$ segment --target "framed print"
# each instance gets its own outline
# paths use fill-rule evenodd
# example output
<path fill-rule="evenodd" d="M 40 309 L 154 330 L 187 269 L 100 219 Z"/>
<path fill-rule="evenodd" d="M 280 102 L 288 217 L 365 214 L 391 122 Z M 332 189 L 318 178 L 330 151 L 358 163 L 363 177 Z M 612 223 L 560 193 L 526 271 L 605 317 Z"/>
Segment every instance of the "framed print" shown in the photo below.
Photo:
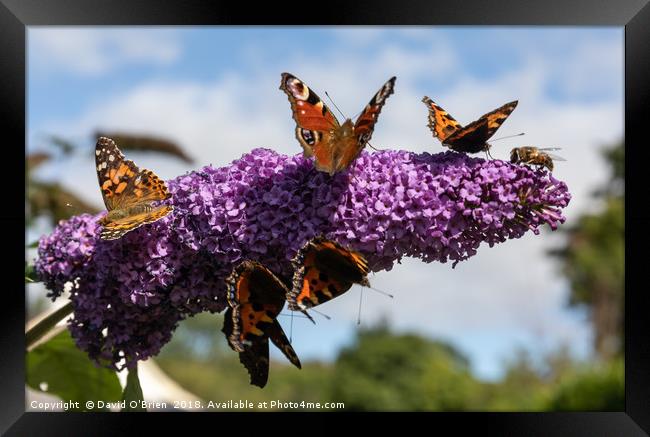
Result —
<path fill-rule="evenodd" d="M 108 433 L 152 423 L 241 418 L 241 413 L 294 412 L 308 423 L 322 423 L 319 413 L 354 414 L 378 424 L 400 412 L 399 420 L 432 420 L 465 431 L 486 430 L 495 435 L 646 435 L 650 429 L 649 347 L 645 338 L 649 306 L 640 265 L 648 216 L 644 207 L 645 126 L 648 115 L 650 8 L 645 0 L 514 3 L 465 2 L 462 8 L 425 2 L 328 5 L 321 15 L 289 13 L 289 9 L 194 1 L 184 3 L 2 0 L 0 7 L 3 79 L 0 83 L 6 151 L 24 143 L 25 192 L 6 186 L 5 228 L 24 226 L 24 239 L 7 231 L 7 245 L 25 253 L 25 299 L 8 286 L 3 307 L 3 432 L 13 435 Z M 286 416 L 267 414 L 270 427 L 287 425 Z M 9 261 L 6 278 L 18 278 Z"/>

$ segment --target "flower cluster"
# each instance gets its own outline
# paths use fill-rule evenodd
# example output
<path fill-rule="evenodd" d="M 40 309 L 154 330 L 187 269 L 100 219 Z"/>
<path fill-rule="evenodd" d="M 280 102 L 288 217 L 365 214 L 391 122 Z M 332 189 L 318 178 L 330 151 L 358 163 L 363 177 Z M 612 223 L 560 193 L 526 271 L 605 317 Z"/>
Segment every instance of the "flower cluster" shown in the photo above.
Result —
<path fill-rule="evenodd" d="M 487 161 L 451 151 L 434 155 L 401 151 L 363 152 L 349 170 L 332 176 L 315 170 L 311 161 L 299 155 L 288 157 L 266 149 L 256 149 L 224 168 L 206 167 L 168 182 L 175 211 L 162 219 L 132 231 L 119 240 L 100 241 L 97 222 L 100 216 L 82 215 L 60 223 L 52 234 L 41 239 L 36 269 L 55 299 L 71 281 L 74 316 L 69 327 L 79 346 L 95 360 L 118 367 L 155 355 L 168 340 L 179 320 L 202 311 L 222 311 L 226 306 L 224 280 L 237 263 L 245 259 L 260 261 L 289 283 L 292 274 L 291 259 L 308 239 L 321 234 L 366 255 L 372 271 L 388 270 L 405 255 L 426 261 L 458 262 L 473 256 L 482 242 L 491 245 L 522 236 L 528 229 L 536 233 L 545 222 L 554 229 L 565 220 L 560 211 L 571 200 L 566 185 L 546 172 L 497 160 Z"/>

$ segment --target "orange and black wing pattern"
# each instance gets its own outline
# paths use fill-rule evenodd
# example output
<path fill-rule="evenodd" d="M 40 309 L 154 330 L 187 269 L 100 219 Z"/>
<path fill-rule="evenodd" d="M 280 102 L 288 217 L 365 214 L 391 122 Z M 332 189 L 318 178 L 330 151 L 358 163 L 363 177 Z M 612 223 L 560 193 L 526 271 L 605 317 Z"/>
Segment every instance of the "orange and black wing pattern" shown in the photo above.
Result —
<path fill-rule="evenodd" d="M 365 286 L 369 286 L 367 275 L 369 271 L 367 260 L 360 253 L 345 248 L 336 242 L 320 237 L 316 237 L 304 245 L 293 260 L 295 270 L 292 289 L 288 296 L 289 309 L 302 311 L 330 300 L 346 292 L 356 283 Z"/>
<path fill-rule="evenodd" d="M 354 124 L 349 118 L 341 125 L 332 112 L 317 94 L 302 81 L 290 73 L 282 73 L 280 89 L 286 93 L 290 101 L 293 119 L 296 123 L 295 134 L 304 151 L 304 156 L 308 157 L 313 156 L 316 169 L 332 175 L 348 168 L 367 144 L 371 137 L 379 115 L 386 100 L 394 91 L 395 77 L 390 78 L 370 100 Z"/>
<path fill-rule="evenodd" d="M 290 102 L 293 118 L 296 123 L 296 137 L 303 148 L 305 156 L 312 156 L 316 152 L 313 150 L 320 146 L 326 147 L 330 137 L 330 132 L 340 126 L 338 121 L 331 111 L 314 91 L 309 88 L 304 82 L 293 75 L 285 72 L 281 76 L 281 80 L 280 89 L 286 93 Z"/>
<path fill-rule="evenodd" d="M 223 331 L 231 348 L 239 353 L 240 360 L 248 370 L 251 378 L 251 384 L 264 387 L 268 379 L 269 363 L 269 338 L 297 368 L 301 368 L 300 361 L 276 318 L 283 308 L 288 290 L 286 286 L 269 270 L 259 263 L 252 261 L 244 261 L 236 267 L 226 281 L 227 289 L 227 298 L 229 306 L 224 319 Z"/>
<path fill-rule="evenodd" d="M 165 200 L 171 197 L 166 185 L 158 176 L 148 169 L 140 169 L 132 160 L 127 160 L 112 139 L 100 136 L 96 144 L 95 153 L 96 167 L 99 184 L 108 213 L 98 222 L 102 225 L 101 238 L 105 240 L 118 239 L 126 233 L 148 223 L 154 222 L 164 217 L 174 209 L 172 205 L 163 205 L 153 206 L 153 202 Z"/>
<path fill-rule="evenodd" d="M 428 120 L 428 126 L 431 130 L 434 136 L 439 139 L 442 143 L 453 133 L 462 128 L 462 127 L 454 118 L 427 96 L 424 96 L 422 101 L 427 107 L 429 111 Z"/>
<path fill-rule="evenodd" d="M 451 116 L 443 109 L 429 98 L 425 96 L 422 100 L 429 110 L 428 121 L 428 125 L 434 136 L 440 140 L 442 144 L 456 151 L 468 153 L 474 153 L 485 151 L 489 148 L 488 140 L 489 140 L 517 106 L 518 101 L 509 102 L 494 110 L 482 116 L 477 120 L 463 127 Z"/>

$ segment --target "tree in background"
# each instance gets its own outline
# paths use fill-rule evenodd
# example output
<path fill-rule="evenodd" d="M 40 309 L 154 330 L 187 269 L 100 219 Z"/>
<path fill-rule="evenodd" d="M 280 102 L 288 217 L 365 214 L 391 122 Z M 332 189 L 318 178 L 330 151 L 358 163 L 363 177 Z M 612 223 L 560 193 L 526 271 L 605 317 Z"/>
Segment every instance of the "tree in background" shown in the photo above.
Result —
<path fill-rule="evenodd" d="M 473 393 L 481 387 L 471 374 L 468 360 L 450 345 L 441 341 L 430 340 L 414 334 L 392 334 L 385 322 L 376 326 L 359 330 L 355 344 L 342 350 L 334 364 L 333 369 L 334 377 L 331 382 L 331 398 L 345 402 L 346 410 L 405 410 L 434 411 L 465 410 L 472 408 Z"/>
<path fill-rule="evenodd" d="M 582 215 L 574 226 L 565 230 L 567 237 L 565 246 L 550 253 L 561 260 L 563 273 L 571 283 L 570 306 L 587 306 L 594 331 L 594 349 L 598 357 L 606 361 L 622 354 L 624 279 L 624 147 L 622 143 L 604 150 L 603 155 L 610 167 L 610 175 L 608 183 L 593 195 L 602 202 L 602 209 L 599 213 Z"/>

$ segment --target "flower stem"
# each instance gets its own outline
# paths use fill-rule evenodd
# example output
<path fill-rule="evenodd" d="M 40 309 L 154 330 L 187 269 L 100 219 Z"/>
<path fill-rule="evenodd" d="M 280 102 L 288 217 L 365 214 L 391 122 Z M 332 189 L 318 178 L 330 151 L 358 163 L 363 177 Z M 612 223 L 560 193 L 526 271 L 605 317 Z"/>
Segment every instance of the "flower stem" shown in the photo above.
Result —
<path fill-rule="evenodd" d="M 27 330 L 25 335 L 26 339 L 26 347 L 28 349 L 51 330 L 57 323 L 69 315 L 73 310 L 72 302 L 69 302 L 46 317 L 31 328 Z"/>

